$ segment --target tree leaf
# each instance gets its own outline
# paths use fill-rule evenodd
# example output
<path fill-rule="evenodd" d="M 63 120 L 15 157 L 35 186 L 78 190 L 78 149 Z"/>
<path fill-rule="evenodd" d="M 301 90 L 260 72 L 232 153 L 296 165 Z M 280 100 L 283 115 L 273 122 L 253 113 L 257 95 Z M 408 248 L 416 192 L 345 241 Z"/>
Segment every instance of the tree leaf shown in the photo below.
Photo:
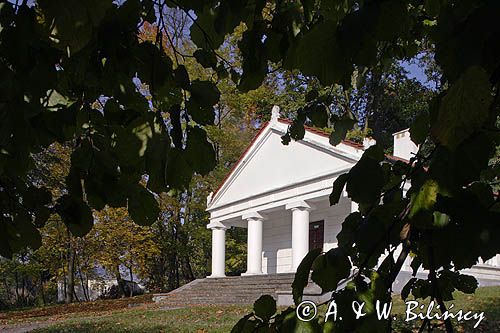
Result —
<path fill-rule="evenodd" d="M 437 183 L 433 180 L 427 180 L 421 187 L 417 193 L 413 193 L 411 201 L 411 208 L 408 217 L 411 218 L 415 217 L 419 212 L 424 211 L 430 211 L 433 207 L 436 202 L 439 191 L 439 187 Z"/>
<path fill-rule="evenodd" d="M 383 157 L 383 152 L 379 145 L 375 145 L 366 150 L 360 160 L 353 166 L 349 172 L 349 176 L 346 187 L 349 197 L 353 200 L 361 204 L 372 204 L 380 195 L 381 190 L 384 184 L 384 172 L 380 165 L 381 157 Z"/>
<path fill-rule="evenodd" d="M 268 295 L 264 295 L 258 298 L 254 303 L 253 308 L 256 315 L 262 319 L 267 322 L 275 313 L 277 309 L 276 306 L 276 302 L 272 296 Z"/>
<path fill-rule="evenodd" d="M 95 27 L 100 23 L 106 12 L 112 5 L 112 0 L 106 0 L 102 1 L 90 0 L 81 1 L 75 0 L 56 0 L 52 1 L 47 1 L 37 2 L 38 23 L 45 29 L 50 37 L 51 42 L 59 49 L 65 51 L 69 50 L 72 56 L 86 46 L 90 40 Z"/>
<path fill-rule="evenodd" d="M 409 280 L 408 281 L 402 289 L 401 292 L 401 297 L 403 301 L 406 300 L 410 293 L 414 283 L 417 279 L 413 277 Z"/>
<path fill-rule="evenodd" d="M 431 132 L 441 143 L 453 150 L 463 141 L 471 135 L 475 130 L 479 129 L 487 118 L 489 113 L 489 107 L 492 101 L 491 88 L 488 75 L 484 69 L 478 66 L 472 66 L 464 72 L 460 78 L 455 82 L 451 86 L 444 97 L 442 98 L 436 120 L 431 125 Z"/>
<path fill-rule="evenodd" d="M 323 251 L 319 248 L 310 251 L 303 259 L 299 265 L 296 272 L 292 286 L 292 291 L 294 302 L 297 305 L 302 301 L 303 291 L 307 285 L 309 280 L 310 271 L 314 261 L 321 253 Z"/>
<path fill-rule="evenodd" d="M 199 49 L 195 51 L 193 55 L 198 62 L 200 64 L 205 68 L 213 68 L 215 69 L 217 65 L 217 59 L 215 53 L 212 51 L 203 49 Z"/>
<path fill-rule="evenodd" d="M 214 149 L 211 143 L 209 143 L 205 131 L 198 127 L 188 127 L 188 133 L 187 146 L 185 152 L 186 161 L 190 164 L 193 170 L 203 175 L 208 174 L 215 166 L 216 162 Z"/>
<path fill-rule="evenodd" d="M 231 333 L 243 333 L 245 332 L 245 328 L 247 325 L 247 323 L 252 316 L 253 318 L 253 313 L 251 313 L 246 315 L 237 322 L 236 325 L 232 328 Z"/>
<path fill-rule="evenodd" d="M 190 88 L 190 82 L 188 73 L 184 65 L 179 65 L 174 71 L 174 79 L 178 85 L 180 87 L 184 89 L 189 90 Z"/>
<path fill-rule="evenodd" d="M 215 21 L 217 14 L 216 10 L 207 5 L 203 9 L 202 11 L 196 11 L 197 18 L 194 24 L 191 25 L 190 32 L 191 39 L 199 48 L 210 49 L 217 49 L 223 42 L 224 36 L 217 33 L 215 29 Z"/>
<path fill-rule="evenodd" d="M 85 202 L 79 197 L 67 195 L 63 195 L 58 201 L 56 209 L 59 214 L 71 233 L 77 237 L 81 237 L 87 234 L 92 229 L 93 223 L 93 218 L 91 210 Z"/>
<path fill-rule="evenodd" d="M 329 201 L 331 206 L 332 206 L 338 203 L 342 194 L 343 191 L 346 183 L 349 178 L 349 177 L 348 173 L 340 175 L 336 178 L 333 184 L 333 187 L 332 192 L 329 197 Z"/>
<path fill-rule="evenodd" d="M 243 61 L 242 66 L 243 72 L 240 80 L 238 84 L 239 91 L 247 92 L 258 88 L 261 84 L 268 71 L 267 61 L 265 57 L 265 50 L 262 42 L 263 32 L 255 28 L 255 29 L 244 31 L 241 41 L 237 44 L 243 56 Z"/>
<path fill-rule="evenodd" d="M 291 46 L 285 59 L 284 66 L 291 69 L 294 68 L 300 69 L 304 74 L 315 76 L 325 85 L 340 81 L 351 69 L 347 63 L 344 50 L 339 46 L 334 33 L 337 27 L 335 22 L 331 20 L 325 20 L 314 25 L 310 30 L 306 32 Z"/>
<path fill-rule="evenodd" d="M 347 216 L 342 224 L 342 228 L 337 237 L 339 247 L 345 247 L 350 248 L 349 244 L 352 244 L 355 238 L 356 232 L 358 228 L 361 221 L 362 215 L 358 212 L 353 212 Z"/>
<path fill-rule="evenodd" d="M 337 289 L 339 281 L 349 276 L 351 268 L 351 263 L 347 255 L 342 248 L 335 248 L 328 251 L 327 253 L 316 258 L 312 266 L 312 270 L 311 279 L 321 287 L 323 292 L 333 291 Z"/>
<path fill-rule="evenodd" d="M 206 106 L 212 106 L 218 103 L 220 97 L 220 93 L 216 85 L 209 81 L 194 80 L 191 84 L 190 90 L 191 94 L 191 98 L 193 98 L 199 105 Z"/>
<path fill-rule="evenodd" d="M 136 185 L 131 187 L 129 192 L 128 209 L 130 216 L 136 224 L 144 226 L 149 226 L 154 223 L 157 219 L 160 212 L 158 205 L 152 193 L 146 190 L 147 189 L 140 185 Z"/>
<path fill-rule="evenodd" d="M 356 122 L 355 120 L 346 115 L 343 116 L 343 117 L 334 122 L 333 127 L 334 127 L 334 131 L 330 134 L 329 141 L 331 145 L 337 145 L 343 140 L 344 140 L 346 135 L 349 130 L 351 130 Z"/>
<path fill-rule="evenodd" d="M 459 274 L 456 280 L 455 285 L 456 289 L 462 292 L 469 294 L 473 294 L 477 288 L 478 286 L 478 282 L 474 276 L 472 276 L 464 274 Z"/>
<path fill-rule="evenodd" d="M 328 110 L 325 105 L 321 104 L 314 104 L 310 106 L 305 108 L 305 112 L 306 112 L 308 117 L 312 122 L 314 126 L 324 128 L 322 127 L 327 127 L 328 123 Z"/>
<path fill-rule="evenodd" d="M 412 124 L 410 128 L 410 135 L 411 139 L 414 143 L 418 145 L 423 143 L 425 140 L 428 134 L 429 128 L 429 118 L 427 114 L 425 113 L 421 113 L 423 114 L 418 115 Z"/>

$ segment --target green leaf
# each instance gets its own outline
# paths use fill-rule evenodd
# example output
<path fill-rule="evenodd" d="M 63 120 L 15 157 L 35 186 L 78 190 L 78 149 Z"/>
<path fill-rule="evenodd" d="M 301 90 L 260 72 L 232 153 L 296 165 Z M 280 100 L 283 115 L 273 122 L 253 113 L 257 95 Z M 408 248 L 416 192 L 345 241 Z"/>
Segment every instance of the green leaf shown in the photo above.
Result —
<path fill-rule="evenodd" d="M 184 65 L 179 65 L 174 71 L 174 79 L 177 84 L 181 88 L 188 90 L 190 89 L 190 82 L 188 73 Z"/>
<path fill-rule="evenodd" d="M 305 134 L 305 130 L 303 121 L 298 119 L 295 119 L 289 127 L 288 130 L 287 134 L 289 135 L 289 138 L 293 138 L 295 140 L 300 140 L 304 138 Z"/>
<path fill-rule="evenodd" d="M 213 68 L 215 69 L 217 65 L 217 59 L 215 54 L 213 51 L 209 50 L 201 49 L 199 49 L 195 51 L 193 55 L 198 62 L 200 64 L 205 68 Z"/>
<path fill-rule="evenodd" d="M 320 80 L 322 84 L 327 85 L 335 82 L 339 82 L 349 73 L 351 69 L 345 56 L 344 50 L 339 46 L 334 32 L 337 28 L 336 22 L 327 19 L 315 25 L 308 31 L 301 36 L 295 43 L 291 45 L 284 63 L 284 67 L 290 69 L 299 69 L 303 74 L 316 76 Z"/>
<path fill-rule="evenodd" d="M 424 3 L 424 8 L 428 15 L 434 17 L 438 16 L 439 12 L 440 12 L 441 2 L 440 0 L 425 0 Z"/>
<path fill-rule="evenodd" d="M 168 160 L 168 156 L 171 148 L 169 137 L 166 131 L 165 126 L 162 120 L 156 117 L 154 122 L 155 130 L 153 137 L 149 140 L 145 156 L 145 165 L 146 171 L 149 177 L 148 180 L 148 188 L 154 192 L 159 193 L 167 189 L 166 178 L 166 169 Z"/>
<path fill-rule="evenodd" d="M 410 127 L 410 135 L 411 139 L 414 143 L 418 145 L 424 143 L 425 140 L 428 135 L 429 127 L 429 118 L 427 114 L 425 113 L 420 113 L 422 114 L 418 115 Z"/>
<path fill-rule="evenodd" d="M 199 105 L 204 106 L 212 106 L 218 103 L 220 97 L 220 93 L 217 87 L 214 83 L 207 81 L 196 80 L 191 83 L 190 91 L 191 93 L 191 98 L 195 100 Z"/>
<path fill-rule="evenodd" d="M 79 197 L 67 195 L 63 195 L 58 201 L 56 208 L 56 210 L 71 233 L 77 237 L 81 237 L 85 235 L 92 229 L 93 223 L 93 218 L 91 210 L 85 202 Z"/>
<path fill-rule="evenodd" d="M 31 215 L 27 213 L 24 209 L 21 209 L 16 212 L 14 216 L 14 224 L 16 229 L 16 233 L 15 237 L 20 239 L 17 241 L 19 245 L 29 246 L 31 249 L 35 250 L 42 245 L 42 238 L 39 232 L 33 223 Z M 21 249 L 20 247 L 17 247 L 17 251 Z"/>
<path fill-rule="evenodd" d="M 415 298 L 419 298 L 424 299 L 432 294 L 432 286 L 430 282 L 430 281 L 419 279 L 417 279 L 413 284 L 413 286 L 411 290 L 412 294 Z"/>
<path fill-rule="evenodd" d="M 491 88 L 488 75 L 484 69 L 478 66 L 472 66 L 464 72 L 458 80 L 451 85 L 446 94 L 441 101 L 437 117 L 431 126 L 431 132 L 441 143 L 453 150 L 463 141 L 470 136 L 473 132 L 481 127 L 487 118 L 489 113 L 489 107 L 492 101 Z"/>
<path fill-rule="evenodd" d="M 442 227 L 446 226 L 449 222 L 450 219 L 448 215 L 441 213 L 437 211 L 434 211 L 433 214 L 433 225 L 436 227 Z"/>
<path fill-rule="evenodd" d="M 382 168 L 380 165 L 381 157 L 383 157 L 383 151 L 379 145 L 375 145 L 366 150 L 360 160 L 353 166 L 349 172 L 349 176 L 346 187 L 349 197 L 353 200 L 361 204 L 372 204 L 380 195 L 381 190 L 384 184 L 384 173 Z"/>
<path fill-rule="evenodd" d="M 355 238 L 356 232 L 358 228 L 361 221 L 362 215 L 358 212 L 353 212 L 347 216 L 342 224 L 342 228 L 337 237 L 339 247 L 349 247 L 349 244 L 351 244 Z"/>
<path fill-rule="evenodd" d="M 202 175 L 205 175 L 212 171 L 216 164 L 215 152 L 211 143 L 209 143 L 205 131 L 198 127 L 188 127 L 188 133 L 187 146 L 185 152 L 186 161 L 191 165 L 192 169 Z"/>
<path fill-rule="evenodd" d="M 328 126 L 328 110 L 325 105 L 321 104 L 313 104 L 312 106 L 308 107 L 305 108 L 308 117 L 312 122 L 314 126 L 323 128 Z"/>
<path fill-rule="evenodd" d="M 214 123 L 215 119 L 215 115 L 214 110 L 212 106 L 206 106 L 200 105 L 195 99 L 191 99 L 186 103 L 186 108 L 189 114 L 195 122 L 201 125 L 210 125 Z"/>
<path fill-rule="evenodd" d="M 144 42 L 138 45 L 136 52 L 137 72 L 140 79 L 150 84 L 149 90 L 152 94 L 156 94 L 161 86 L 164 85 L 173 73 L 173 61 L 163 52 L 160 49 L 150 42 Z"/>
<path fill-rule="evenodd" d="M 318 322 L 318 317 L 310 321 L 303 321 L 297 318 L 296 311 L 291 310 L 283 313 L 284 317 L 280 326 L 278 331 L 282 332 L 313 333 L 322 332 L 321 326 Z"/>
<path fill-rule="evenodd" d="M 238 85 L 238 90 L 245 92 L 256 89 L 260 86 L 268 71 L 267 61 L 265 57 L 265 51 L 262 43 L 263 33 L 257 29 L 252 30 L 248 30 L 244 32 L 242 38 L 238 44 L 238 46 L 243 56 L 242 68 L 243 72 Z"/>
<path fill-rule="evenodd" d="M 322 249 L 318 248 L 310 251 L 303 259 L 299 265 L 296 272 L 292 286 L 292 291 L 294 302 L 297 305 L 302 301 L 303 291 L 307 285 L 309 280 L 310 271 L 314 261 L 321 253 Z"/>
<path fill-rule="evenodd" d="M 478 286 L 478 282 L 474 276 L 472 276 L 464 274 L 459 274 L 455 282 L 455 285 L 456 289 L 462 292 L 469 294 L 473 294 L 476 290 Z"/>
<path fill-rule="evenodd" d="M 202 11 L 196 11 L 197 18 L 194 24 L 191 25 L 190 32 L 191 39 L 199 48 L 208 49 L 217 49 L 223 42 L 224 36 L 217 33 L 215 29 L 216 10 L 207 4 Z"/>
<path fill-rule="evenodd" d="M 253 308 L 256 315 L 262 319 L 267 322 L 275 313 L 277 309 L 276 306 L 276 302 L 272 296 L 268 295 L 264 295 L 257 299 L 254 303 Z"/>
<path fill-rule="evenodd" d="M 342 248 L 335 248 L 320 256 L 315 259 L 312 268 L 313 271 L 310 278 L 321 287 L 323 292 L 333 291 L 337 289 L 339 281 L 349 276 L 351 268 L 351 263 L 347 255 Z"/>
<path fill-rule="evenodd" d="M 306 102 L 310 102 L 314 100 L 319 97 L 319 93 L 317 89 L 311 89 L 306 93 L 305 100 Z"/>
<path fill-rule="evenodd" d="M 193 175 L 194 170 L 190 162 L 186 158 L 186 152 L 177 148 L 173 148 L 175 149 L 171 149 L 169 153 L 165 172 L 166 182 L 170 188 L 178 189 L 182 189 L 186 187 L 189 183 Z"/>
<path fill-rule="evenodd" d="M 376 32 L 378 37 L 382 40 L 389 41 L 399 37 L 400 38 L 404 36 L 408 31 L 410 27 L 410 22 L 408 12 L 408 4 L 403 1 L 384 1 L 380 3 L 380 13 L 377 22 Z M 395 16 L 399 19 L 394 20 Z"/>
<path fill-rule="evenodd" d="M 187 109 L 193 120 L 202 125 L 213 124 L 215 118 L 215 114 L 212 106 L 219 102 L 220 93 L 216 85 L 208 81 L 194 80 L 190 86 L 191 96 L 187 104 Z"/>
<path fill-rule="evenodd" d="M 433 180 L 427 180 L 421 187 L 417 193 L 413 193 L 411 200 L 411 208 L 408 217 L 411 218 L 415 217 L 419 212 L 424 211 L 430 211 L 434 206 L 436 202 L 439 191 L 439 187 L 437 183 Z"/>
<path fill-rule="evenodd" d="M 336 178 L 333 184 L 333 187 L 332 192 L 329 197 L 329 201 L 331 206 L 332 206 L 338 203 L 340 199 L 342 193 L 344 189 L 346 183 L 350 176 L 346 173 L 341 175 Z"/>
<path fill-rule="evenodd" d="M 36 2 L 38 16 L 37 21 L 45 31 L 44 35 L 46 34 L 50 36 L 50 40 L 59 50 L 68 51 L 73 55 L 85 47 L 90 40 L 93 32 L 103 18 L 107 10 L 112 7 L 112 0 L 86 0 L 82 1 L 76 0 L 55 0 L 53 1 L 46 1 Z"/>
<path fill-rule="evenodd" d="M 253 318 L 253 313 L 251 313 L 246 315 L 237 322 L 236 325 L 232 328 L 231 333 L 243 333 L 245 332 L 245 328 L 247 325 L 247 323 L 252 316 Z"/>
<path fill-rule="evenodd" d="M 403 301 L 407 299 L 410 293 L 413 286 L 413 285 L 417 279 L 415 278 L 411 278 L 405 285 L 402 289 L 401 292 L 401 297 Z"/>
<path fill-rule="evenodd" d="M 154 223 L 157 219 L 160 212 L 158 205 L 152 193 L 146 190 L 147 189 L 140 185 L 136 185 L 131 187 L 129 192 L 128 209 L 130 216 L 135 223 L 139 225 L 145 226 L 149 226 Z"/>
<path fill-rule="evenodd" d="M 334 131 L 330 134 L 329 141 L 331 145 L 337 145 L 343 140 L 344 140 L 346 135 L 349 130 L 351 130 L 356 122 L 355 120 L 346 115 L 343 116 L 343 117 L 335 121 L 333 125 L 334 129 Z"/>

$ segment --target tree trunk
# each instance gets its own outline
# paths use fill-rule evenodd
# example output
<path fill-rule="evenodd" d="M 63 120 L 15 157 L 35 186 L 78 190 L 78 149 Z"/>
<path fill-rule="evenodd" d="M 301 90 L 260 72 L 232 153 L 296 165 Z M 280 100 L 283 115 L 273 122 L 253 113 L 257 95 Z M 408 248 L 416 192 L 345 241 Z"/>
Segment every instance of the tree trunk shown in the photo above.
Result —
<path fill-rule="evenodd" d="M 125 285 L 120 272 L 119 265 L 116 265 L 115 271 L 115 275 L 118 286 L 121 294 L 120 297 L 125 297 L 126 295 Z"/>
<path fill-rule="evenodd" d="M 133 275 L 132 266 L 129 267 L 130 280 L 131 284 L 130 282 L 130 289 L 129 296 L 132 297 L 133 295 L 134 288 L 133 281 Z"/>
<path fill-rule="evenodd" d="M 22 281 L 22 301 L 24 305 L 28 305 L 26 293 L 26 278 L 27 277 L 23 276 Z"/>
<path fill-rule="evenodd" d="M 43 305 L 45 306 L 46 304 L 46 299 L 44 289 L 43 275 L 41 271 L 40 273 L 40 290 L 42 298 Z"/>
<path fill-rule="evenodd" d="M 66 303 L 72 303 L 74 300 L 74 294 L 76 294 L 74 288 L 74 279 L 75 255 L 75 251 L 72 246 L 70 240 L 69 245 L 68 257 L 67 266 L 67 279 L 66 277 L 67 282 Z"/>
<path fill-rule="evenodd" d="M 85 283 L 82 274 L 80 266 L 79 269 L 78 267 L 80 281 L 82 288 L 85 300 L 87 301 L 91 301 L 90 300 L 88 293 L 88 289 L 85 285 Z"/>
<path fill-rule="evenodd" d="M 16 299 L 16 303 L 20 302 L 19 301 L 19 282 L 18 273 L 16 270 L 15 275 L 15 285 L 16 283 L 15 289 Z"/>
<path fill-rule="evenodd" d="M 184 267 L 183 271 L 184 279 L 189 282 L 194 280 L 195 279 L 194 274 L 192 270 L 192 267 L 190 261 L 190 259 L 187 255 L 184 259 L 184 263 L 183 267 Z"/>

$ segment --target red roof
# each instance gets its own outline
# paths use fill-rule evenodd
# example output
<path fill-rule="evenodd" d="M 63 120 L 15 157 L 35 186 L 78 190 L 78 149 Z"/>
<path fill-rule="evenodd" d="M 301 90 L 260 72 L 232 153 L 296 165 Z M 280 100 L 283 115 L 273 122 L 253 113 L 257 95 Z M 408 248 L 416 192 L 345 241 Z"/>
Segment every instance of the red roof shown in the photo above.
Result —
<path fill-rule="evenodd" d="M 330 134 L 330 133 L 327 132 L 319 129 L 304 125 L 304 128 L 308 131 L 319 135 L 325 137 L 329 138 Z M 350 140 L 342 140 L 342 143 L 357 149 L 364 149 L 363 145 Z M 280 118 L 278 121 L 289 125 L 292 124 L 292 121 L 285 119 Z"/>
<path fill-rule="evenodd" d="M 231 169 L 226 175 L 217 189 L 213 192 L 212 198 L 215 198 L 216 195 L 225 183 L 229 177 L 240 163 L 243 158 L 256 141 L 257 139 L 268 125 L 270 122 L 265 122 L 259 130 L 245 150 L 241 155 L 237 161 L 233 165 Z M 319 129 L 304 125 L 305 130 L 318 135 L 329 138 L 330 134 L 327 132 Z M 350 140 L 342 140 L 342 143 L 357 149 L 364 149 L 363 145 Z M 397 157 L 390 155 L 386 155 L 386 158 L 396 161 L 399 160 L 404 162 L 408 162 L 407 160 Z M 278 121 L 282 123 L 290 125 L 293 122 L 287 119 L 279 118 Z"/>

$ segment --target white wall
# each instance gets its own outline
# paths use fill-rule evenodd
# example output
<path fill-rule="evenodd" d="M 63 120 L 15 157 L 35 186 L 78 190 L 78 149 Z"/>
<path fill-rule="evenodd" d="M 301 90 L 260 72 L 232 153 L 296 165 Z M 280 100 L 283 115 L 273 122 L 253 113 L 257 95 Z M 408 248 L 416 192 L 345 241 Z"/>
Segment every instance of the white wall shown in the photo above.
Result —
<path fill-rule="evenodd" d="M 408 160 L 410 160 L 418 150 L 418 146 L 411 140 L 409 129 L 404 130 L 393 134 L 393 143 L 394 145 L 393 156 L 402 158 Z"/>
<path fill-rule="evenodd" d="M 272 274 L 290 272 L 292 260 L 291 241 L 291 212 L 284 209 L 267 215 L 268 219 L 264 221 L 263 228 L 263 273 Z"/>
<path fill-rule="evenodd" d="M 291 229 L 291 212 L 283 208 L 278 211 L 266 213 L 267 219 L 263 224 L 263 251 L 262 270 L 264 274 L 287 273 L 291 271 L 292 258 Z M 337 236 L 341 229 L 341 225 L 344 220 L 351 212 L 351 199 L 342 196 L 339 203 L 331 208 L 326 200 L 319 203 L 314 204 L 316 208 L 310 212 L 310 222 L 314 222 L 324 220 L 324 250 L 325 252 L 337 246 Z M 490 281 L 498 280 L 500 275 L 500 255 L 498 255 L 485 262 L 481 262 L 470 270 L 464 270 L 465 274 L 470 274 L 485 281 Z M 410 266 L 411 258 L 407 258 L 401 270 L 410 273 L 412 270 Z M 395 260 L 402 248 L 399 245 L 394 254 Z M 379 264 L 382 262 L 385 256 L 381 257 Z"/>
<path fill-rule="evenodd" d="M 291 211 L 283 209 L 278 211 L 266 214 L 268 219 L 264 221 L 263 228 L 263 273 L 269 274 L 290 272 L 292 263 L 291 224 Z M 336 238 L 341 229 L 341 224 L 345 218 L 350 212 L 350 199 L 342 197 L 338 205 L 331 207 L 326 201 L 316 204 L 316 208 L 310 214 L 310 222 L 324 220 L 324 250 L 326 251 L 336 246 L 337 241 Z"/>

